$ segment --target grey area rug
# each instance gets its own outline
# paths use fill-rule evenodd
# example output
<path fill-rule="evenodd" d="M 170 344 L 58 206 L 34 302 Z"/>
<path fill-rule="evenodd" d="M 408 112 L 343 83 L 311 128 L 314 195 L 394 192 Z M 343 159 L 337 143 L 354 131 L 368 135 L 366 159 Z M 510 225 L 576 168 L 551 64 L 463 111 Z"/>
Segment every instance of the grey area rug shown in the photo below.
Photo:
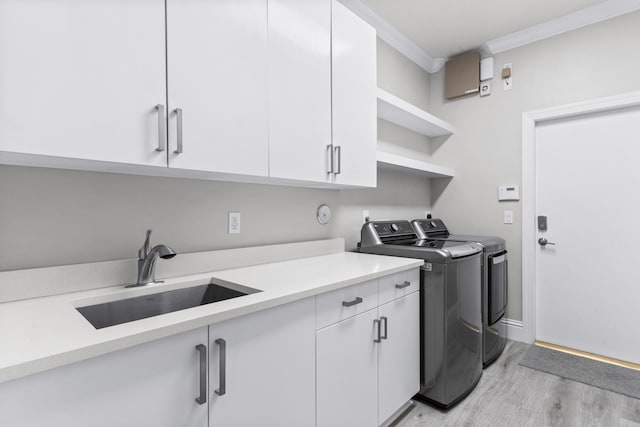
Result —
<path fill-rule="evenodd" d="M 640 371 L 609 364 L 533 345 L 527 352 L 519 363 L 522 366 L 593 386 L 638 399 L 640 399 Z"/>

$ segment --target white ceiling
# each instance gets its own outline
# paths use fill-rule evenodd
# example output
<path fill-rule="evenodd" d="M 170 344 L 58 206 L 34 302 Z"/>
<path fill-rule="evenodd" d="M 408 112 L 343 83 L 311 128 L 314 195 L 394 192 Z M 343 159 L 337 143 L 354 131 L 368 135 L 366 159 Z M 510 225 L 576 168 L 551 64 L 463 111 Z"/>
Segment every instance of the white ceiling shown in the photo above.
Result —
<path fill-rule="evenodd" d="M 488 41 L 537 25 L 599 3 L 608 3 L 602 0 L 426 0 L 365 0 L 366 4 L 377 14 L 397 29 L 432 57 L 437 58 L 446 58 L 469 50 L 478 48 Z"/>

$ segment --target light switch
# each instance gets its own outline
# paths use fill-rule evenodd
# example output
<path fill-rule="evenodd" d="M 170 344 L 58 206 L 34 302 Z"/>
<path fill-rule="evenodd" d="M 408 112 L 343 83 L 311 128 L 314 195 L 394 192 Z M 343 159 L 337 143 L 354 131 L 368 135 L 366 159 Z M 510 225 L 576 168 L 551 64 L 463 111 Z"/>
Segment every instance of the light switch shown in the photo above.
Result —
<path fill-rule="evenodd" d="M 504 211 L 504 224 L 513 224 L 513 211 Z"/>

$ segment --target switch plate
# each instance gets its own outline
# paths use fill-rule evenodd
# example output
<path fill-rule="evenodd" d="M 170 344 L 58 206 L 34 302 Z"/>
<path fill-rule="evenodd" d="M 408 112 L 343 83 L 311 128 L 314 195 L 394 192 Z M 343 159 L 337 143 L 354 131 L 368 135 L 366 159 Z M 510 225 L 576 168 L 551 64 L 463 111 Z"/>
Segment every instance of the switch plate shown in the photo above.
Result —
<path fill-rule="evenodd" d="M 228 233 L 231 234 L 240 234 L 241 216 L 240 212 L 229 212 L 228 221 Z"/>
<path fill-rule="evenodd" d="M 504 211 L 504 224 L 513 224 L 513 211 Z"/>
<path fill-rule="evenodd" d="M 507 63 L 503 65 L 502 69 L 510 69 L 510 76 L 506 78 L 503 78 L 503 91 L 507 91 L 512 89 L 512 78 L 513 72 L 511 63 Z"/>
<path fill-rule="evenodd" d="M 429 210 L 425 210 L 425 219 L 428 219 L 431 214 L 431 211 Z"/>

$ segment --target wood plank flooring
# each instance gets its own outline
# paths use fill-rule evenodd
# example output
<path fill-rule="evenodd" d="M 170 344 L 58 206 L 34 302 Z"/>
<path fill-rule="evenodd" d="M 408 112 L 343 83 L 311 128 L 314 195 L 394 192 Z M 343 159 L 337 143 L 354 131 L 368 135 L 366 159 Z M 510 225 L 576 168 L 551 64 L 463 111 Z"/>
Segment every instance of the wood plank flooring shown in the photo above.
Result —
<path fill-rule="evenodd" d="M 447 413 L 418 402 L 405 416 L 393 423 L 393 427 L 466 426 L 481 427 L 485 426 L 498 427 L 585 426 L 633 426 L 640 427 L 640 400 L 629 397 L 520 366 L 519 361 L 530 345 L 508 340 L 505 350 L 499 359 L 484 371 L 478 386 L 464 401 Z"/>

